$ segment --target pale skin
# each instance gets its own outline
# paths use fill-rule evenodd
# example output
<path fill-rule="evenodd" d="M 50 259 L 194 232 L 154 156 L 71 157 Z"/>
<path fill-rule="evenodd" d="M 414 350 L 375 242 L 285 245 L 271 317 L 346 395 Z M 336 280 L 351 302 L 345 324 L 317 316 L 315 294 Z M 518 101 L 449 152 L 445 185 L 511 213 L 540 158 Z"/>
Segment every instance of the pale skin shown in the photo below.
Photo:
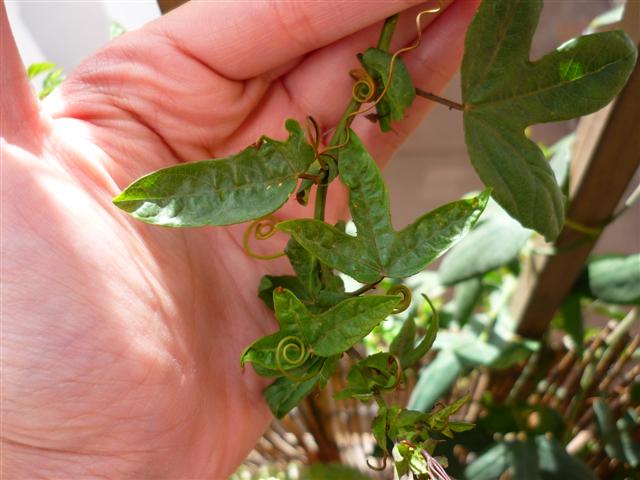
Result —
<path fill-rule="evenodd" d="M 375 44 L 383 18 L 405 9 L 391 49 L 411 44 L 415 37 L 414 16 L 427 6 L 411 0 L 380 1 L 361 0 L 326 2 L 195 2 L 113 42 L 84 62 L 52 96 L 40 105 L 29 86 L 2 7 L 1 83 L 2 333 L 2 478 L 115 478 L 222 479 L 234 472 L 272 419 L 260 392 L 267 383 L 239 365 L 240 352 L 252 341 L 275 330 L 274 318 L 255 295 L 262 274 L 287 272 L 287 261 L 264 262 L 247 257 L 239 240 L 246 226 L 174 230 L 141 224 L 114 207 L 110 199 L 138 176 L 175 163 L 229 155 L 256 141 L 261 134 L 284 138 L 284 119 L 313 116 L 326 132 L 337 123 L 349 99 L 352 81 L 346 72 L 358 66 L 354 54 Z M 404 56 L 416 86 L 439 93 L 460 64 L 464 33 L 477 4 L 471 0 L 456 0 L 442 12 L 423 18 L 424 35 L 421 47 Z M 394 125 L 396 133 L 381 135 L 377 126 L 360 117 L 353 126 L 379 163 L 383 165 L 433 105 L 419 98 L 404 123 Z M 329 217 L 344 209 L 344 193 L 336 189 L 330 191 Z M 286 214 L 312 215 L 289 206 Z"/>

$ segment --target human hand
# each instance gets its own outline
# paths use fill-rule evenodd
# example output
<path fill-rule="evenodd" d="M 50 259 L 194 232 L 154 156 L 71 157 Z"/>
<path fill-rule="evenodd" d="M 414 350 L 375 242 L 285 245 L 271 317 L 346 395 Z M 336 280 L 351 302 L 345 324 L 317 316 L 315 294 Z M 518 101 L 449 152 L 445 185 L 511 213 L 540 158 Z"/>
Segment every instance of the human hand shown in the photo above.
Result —
<path fill-rule="evenodd" d="M 392 49 L 413 43 L 415 15 L 425 7 L 416 1 L 355 2 L 193 2 L 139 30 L 125 35 L 88 59 L 40 106 L 32 93 L 14 45 L 2 5 L 2 192 L 2 478 L 69 478 L 102 476 L 120 478 L 227 478 L 247 454 L 272 419 L 260 392 L 266 384 L 249 370 L 241 373 L 239 355 L 253 340 L 274 330 L 273 318 L 254 293 L 267 265 L 245 255 L 238 237 L 246 226 L 176 230 L 148 226 L 131 219 L 111 204 L 111 198 L 136 177 L 175 163 L 229 155 L 254 142 L 262 134 L 282 139 L 284 119 L 311 116 L 326 130 L 334 126 L 348 101 L 352 82 L 346 73 L 356 65 L 355 54 L 375 44 L 383 18 L 405 8 Z M 417 87 L 439 92 L 454 72 L 461 57 L 464 32 L 475 8 L 475 0 L 458 0 L 441 14 L 424 18 L 425 33 L 421 46 L 404 57 Z M 353 126 L 376 159 L 383 164 L 431 106 L 419 99 L 395 134 L 380 135 L 377 126 L 358 118 Z"/>

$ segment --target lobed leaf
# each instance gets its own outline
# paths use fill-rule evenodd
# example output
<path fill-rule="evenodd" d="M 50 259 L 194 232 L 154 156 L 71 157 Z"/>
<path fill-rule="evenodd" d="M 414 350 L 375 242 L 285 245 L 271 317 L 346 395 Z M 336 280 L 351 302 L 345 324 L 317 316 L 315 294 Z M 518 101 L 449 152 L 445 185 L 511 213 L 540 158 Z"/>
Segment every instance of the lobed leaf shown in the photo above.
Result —
<path fill-rule="evenodd" d="M 341 149 L 339 155 L 341 179 L 349 189 L 349 208 L 357 230 L 357 238 L 317 220 L 307 219 L 278 223 L 277 228 L 289 234 L 301 245 L 322 262 L 364 283 L 373 283 L 384 277 L 403 278 L 418 272 L 442 254 L 470 230 L 481 214 L 489 198 L 489 190 L 475 197 L 447 204 L 425 215 L 401 231 L 396 233 L 391 224 L 388 193 L 379 169 L 355 133 L 351 132 L 349 144 Z"/>
<path fill-rule="evenodd" d="M 493 196 L 509 213 L 526 227 L 533 228 L 550 240 L 557 236 L 564 221 L 564 200 L 551 169 L 539 147 L 525 137 L 524 129 L 532 124 L 565 120 L 596 111 L 612 100 L 625 84 L 635 64 L 637 52 L 633 42 L 621 31 L 606 32 L 581 37 L 566 43 L 557 50 L 534 62 L 529 61 L 530 47 L 542 6 L 542 0 L 495 0 L 482 3 L 467 32 L 462 70 L 462 95 L 465 106 L 464 120 L 465 138 L 472 163 L 484 183 L 493 188 Z"/>
<path fill-rule="evenodd" d="M 313 148 L 306 142 L 304 133 L 297 121 L 289 120 L 285 123 L 290 136 L 284 143 L 265 137 L 258 142 L 258 146 L 252 146 L 233 156 L 221 159 L 182 164 L 160 170 L 138 179 L 112 200 L 114 204 L 134 217 L 147 223 L 172 227 L 193 227 L 209 225 L 226 225 L 244 222 L 265 216 L 280 208 L 287 200 L 296 187 L 299 175 L 307 170 L 314 160 Z"/>

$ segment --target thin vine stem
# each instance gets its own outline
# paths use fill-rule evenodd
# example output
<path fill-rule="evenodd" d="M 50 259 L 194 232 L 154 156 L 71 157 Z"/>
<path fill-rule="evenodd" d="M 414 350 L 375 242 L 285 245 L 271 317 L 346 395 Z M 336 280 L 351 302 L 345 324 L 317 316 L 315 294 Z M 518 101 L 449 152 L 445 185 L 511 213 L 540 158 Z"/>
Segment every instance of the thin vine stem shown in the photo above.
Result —
<path fill-rule="evenodd" d="M 421 89 L 416 88 L 416 94 L 419 96 L 434 102 L 439 103 L 446 106 L 450 109 L 453 109 L 461 111 L 465 111 L 465 106 L 459 103 L 439 96 Z"/>

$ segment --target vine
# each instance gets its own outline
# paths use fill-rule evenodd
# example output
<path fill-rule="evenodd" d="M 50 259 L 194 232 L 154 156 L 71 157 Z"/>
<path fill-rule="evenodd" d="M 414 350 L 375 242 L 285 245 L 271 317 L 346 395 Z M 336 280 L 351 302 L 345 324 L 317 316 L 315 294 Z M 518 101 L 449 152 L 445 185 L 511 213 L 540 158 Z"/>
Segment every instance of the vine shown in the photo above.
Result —
<path fill-rule="evenodd" d="M 322 132 L 312 116 L 307 116 L 305 129 L 294 119 L 284 123 L 290 136 L 283 142 L 263 136 L 257 143 L 230 157 L 175 166 L 141 177 L 114 199 L 114 204 L 146 223 L 177 227 L 216 226 L 251 222 L 243 235 L 243 249 L 251 257 L 265 261 L 287 255 L 295 275 L 263 277 L 257 294 L 274 313 L 280 329 L 248 346 L 241 356 L 241 366 L 250 361 L 257 374 L 275 379 L 263 392 L 275 417 L 283 417 L 316 388 L 323 388 L 346 353 L 351 364 L 346 387 L 337 397 L 377 402 L 378 410 L 371 429 L 382 455 L 381 470 L 392 457 L 397 474 L 423 479 L 448 479 L 443 467 L 433 455 L 441 438 L 473 428 L 470 424 L 451 420 L 467 398 L 425 412 L 387 404 L 384 395 L 404 386 L 406 369 L 418 365 L 433 346 L 439 327 L 438 311 L 428 297 L 422 295 L 432 314 L 423 338 L 418 342 L 412 317 L 406 321 L 387 351 L 361 356 L 356 345 L 385 319 L 412 307 L 411 289 L 397 284 L 382 294 L 371 293 L 385 278 L 400 280 L 418 273 L 472 230 L 492 195 L 515 220 L 553 240 L 563 225 L 577 227 L 564 217 L 564 198 L 540 149 L 525 136 L 524 129 L 534 123 L 561 120 L 589 113 L 605 105 L 624 86 L 638 54 L 624 32 L 610 32 L 582 37 L 535 62 L 529 62 L 528 53 L 542 1 L 493 0 L 482 4 L 467 33 L 462 71 L 462 104 L 414 87 L 402 55 L 421 46 L 423 17 L 443 10 L 441 3 L 416 15 L 416 41 L 390 54 L 389 50 L 399 15 L 386 19 L 376 46 L 358 55 L 361 68 L 350 71 L 354 81 L 350 100 L 327 145 L 322 147 Z M 467 145 L 472 162 L 488 189 L 430 211 L 399 232 L 392 227 L 387 189 L 374 159 L 351 126 L 356 117 L 376 109 L 374 118 L 383 133 L 391 130 L 391 122 L 400 122 L 417 96 L 463 112 Z M 346 234 L 344 222 L 332 226 L 325 222 L 328 185 L 337 178 L 349 189 L 349 208 L 357 235 Z M 306 204 L 314 187 L 316 191 L 313 217 L 278 222 L 273 215 L 294 194 L 299 203 Z M 266 240 L 279 231 L 291 237 L 284 252 L 265 255 L 252 251 L 250 239 Z M 338 272 L 359 281 L 363 286 L 348 293 Z M 495 38 L 494 31 L 509 32 L 504 38 Z M 608 77 L 601 77 L 605 65 Z M 566 98 L 581 98 L 573 103 Z"/>

